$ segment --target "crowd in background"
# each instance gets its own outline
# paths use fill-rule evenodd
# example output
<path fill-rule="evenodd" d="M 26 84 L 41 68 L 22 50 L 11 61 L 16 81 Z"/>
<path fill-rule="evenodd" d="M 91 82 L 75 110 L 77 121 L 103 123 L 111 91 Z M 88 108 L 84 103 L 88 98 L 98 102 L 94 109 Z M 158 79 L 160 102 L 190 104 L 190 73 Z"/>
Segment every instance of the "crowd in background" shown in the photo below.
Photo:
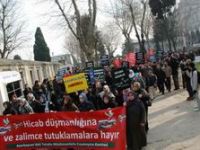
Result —
<path fill-rule="evenodd" d="M 192 100 L 196 98 L 198 94 L 198 73 L 193 62 L 195 57 L 191 54 L 179 53 L 168 53 L 165 57 L 157 62 L 148 62 L 144 64 L 132 66 L 128 68 L 129 73 L 134 73 L 134 76 L 130 76 L 130 88 L 119 90 L 112 86 L 113 77 L 111 72 L 113 68 L 105 67 L 105 81 L 103 82 L 97 81 L 86 90 L 70 94 L 67 94 L 65 88 L 64 83 L 55 79 L 52 81 L 46 79 L 41 83 L 37 80 L 32 88 L 31 88 L 26 85 L 24 92 L 24 98 L 19 98 L 14 94 L 10 97 L 10 101 L 4 103 L 5 110 L 4 111 L 4 115 L 13 114 L 11 115 L 21 114 L 40 113 L 52 111 L 74 111 L 78 112 L 99 110 L 118 107 L 116 106 L 126 106 L 127 112 L 127 141 L 128 149 L 133 150 L 138 150 L 147 145 L 146 135 L 149 129 L 148 122 L 148 107 L 152 106 L 152 101 L 156 98 L 158 90 L 163 95 L 167 92 L 180 89 L 180 85 L 188 91 L 188 96 L 187 100 Z M 73 69 L 71 72 L 69 68 L 69 75 L 81 72 L 80 70 Z M 182 80 L 179 79 L 181 72 Z"/>

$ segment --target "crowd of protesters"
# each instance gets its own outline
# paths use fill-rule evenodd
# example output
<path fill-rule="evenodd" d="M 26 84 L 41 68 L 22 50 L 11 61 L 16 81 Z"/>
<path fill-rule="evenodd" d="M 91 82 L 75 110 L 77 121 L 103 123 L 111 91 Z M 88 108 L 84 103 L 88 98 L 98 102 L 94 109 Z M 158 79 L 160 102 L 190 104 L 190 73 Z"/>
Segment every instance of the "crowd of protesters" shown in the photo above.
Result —
<path fill-rule="evenodd" d="M 128 67 L 129 73 L 134 73 L 134 76 L 130 76 L 130 87 L 122 90 L 115 89 L 112 84 L 113 77 L 111 72 L 113 68 L 105 67 L 105 82 L 97 81 L 86 90 L 77 92 L 78 93 L 67 94 L 65 88 L 64 83 L 55 79 L 52 81 L 45 79 L 41 84 L 37 80 L 32 88 L 31 88 L 26 85 L 24 92 L 24 98 L 18 98 L 14 93 L 10 98 L 10 102 L 5 102 L 4 105 L 5 108 L 4 115 L 13 114 L 11 115 L 19 114 L 42 113 L 52 111 L 76 111 L 74 112 L 91 111 L 112 108 L 119 106 L 126 106 L 127 112 L 127 142 L 128 150 L 139 150 L 147 144 L 146 135 L 149 129 L 148 122 L 148 107 L 152 106 L 152 101 L 155 99 L 157 90 L 162 94 L 180 89 L 180 85 L 183 85 L 183 88 L 186 88 L 189 94 L 187 100 L 192 100 L 198 96 L 198 74 L 193 63 L 194 57 L 192 54 L 178 53 L 168 53 L 163 59 L 156 62 L 148 62 L 144 64 L 132 66 Z M 69 71 L 69 75 L 81 72 L 80 70 Z M 181 70 L 182 80 L 179 79 L 179 70 Z M 182 84 L 180 84 L 181 80 Z"/>

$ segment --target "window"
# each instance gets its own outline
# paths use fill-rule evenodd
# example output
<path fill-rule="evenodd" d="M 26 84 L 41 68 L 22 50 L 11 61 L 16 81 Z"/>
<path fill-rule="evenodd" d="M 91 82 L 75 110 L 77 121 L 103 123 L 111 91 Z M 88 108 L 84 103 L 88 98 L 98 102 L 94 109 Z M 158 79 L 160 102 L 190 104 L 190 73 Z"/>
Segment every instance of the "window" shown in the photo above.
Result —
<path fill-rule="evenodd" d="M 40 75 L 40 71 L 38 70 L 37 69 L 38 80 L 41 81 Z"/>
<path fill-rule="evenodd" d="M 33 72 L 31 70 L 30 73 L 32 83 L 34 83 Z"/>
<path fill-rule="evenodd" d="M 21 71 L 20 73 L 22 80 L 23 85 L 22 83 L 23 87 L 25 84 L 25 80 L 23 71 Z"/>
<path fill-rule="evenodd" d="M 7 88 L 8 97 L 11 98 L 11 96 L 15 93 L 17 96 L 18 97 L 22 96 L 22 93 L 20 85 L 20 81 L 15 81 L 17 82 L 14 82 L 7 84 L 6 88 Z"/>

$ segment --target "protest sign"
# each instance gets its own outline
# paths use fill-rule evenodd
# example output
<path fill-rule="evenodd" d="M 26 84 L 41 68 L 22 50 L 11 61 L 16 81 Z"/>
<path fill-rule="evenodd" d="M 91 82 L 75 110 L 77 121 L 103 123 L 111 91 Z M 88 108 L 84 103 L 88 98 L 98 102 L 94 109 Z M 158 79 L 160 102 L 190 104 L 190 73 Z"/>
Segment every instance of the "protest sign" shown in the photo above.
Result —
<path fill-rule="evenodd" d="M 128 74 L 128 72 L 124 69 L 116 69 L 118 70 L 113 70 L 112 73 L 113 79 L 114 77 L 114 81 L 113 83 L 115 88 L 122 90 L 130 87 L 130 80 Z"/>
<path fill-rule="evenodd" d="M 88 62 L 86 62 L 86 68 L 94 68 L 94 62 L 92 61 Z"/>
<path fill-rule="evenodd" d="M 80 74 L 73 75 L 68 77 L 63 78 L 65 86 L 66 92 L 69 93 L 73 93 L 78 91 L 87 89 L 88 87 L 86 78 L 84 73 L 80 73 Z"/>
<path fill-rule="evenodd" d="M 12 150 L 10 149 L 19 150 L 51 150 L 55 149 L 64 150 L 70 149 L 93 150 L 125 150 L 126 144 L 126 130 L 125 107 L 113 108 L 115 109 L 97 111 L 91 112 L 83 112 L 79 113 L 73 112 L 59 112 L 38 114 L 22 115 L 4 116 L 0 117 L 0 144 L 2 150 Z"/>
<path fill-rule="evenodd" d="M 107 55 L 103 55 L 100 60 L 102 66 L 109 66 L 110 62 L 109 61 L 109 56 Z"/>
<path fill-rule="evenodd" d="M 98 81 L 104 82 L 105 80 L 105 76 L 104 69 L 102 68 L 94 68 L 93 73 L 94 73 L 92 77 L 90 71 L 91 73 L 91 71 L 87 69 L 85 71 L 88 78 L 88 82 L 91 84 L 93 84 L 93 81 L 100 80 Z"/>
<path fill-rule="evenodd" d="M 58 70 L 56 74 L 56 80 L 58 80 L 58 81 L 63 79 L 64 75 L 69 73 L 68 68 L 69 67 L 63 67 L 59 69 Z"/>
<path fill-rule="evenodd" d="M 136 55 L 136 60 L 137 64 L 144 64 L 145 60 L 144 53 L 142 52 L 137 52 Z"/>

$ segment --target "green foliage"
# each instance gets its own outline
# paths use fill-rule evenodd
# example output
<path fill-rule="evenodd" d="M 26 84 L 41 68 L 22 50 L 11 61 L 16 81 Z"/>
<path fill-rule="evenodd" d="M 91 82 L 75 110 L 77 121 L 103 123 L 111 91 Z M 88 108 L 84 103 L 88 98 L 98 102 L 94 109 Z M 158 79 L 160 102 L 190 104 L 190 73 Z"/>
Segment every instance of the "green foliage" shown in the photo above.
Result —
<path fill-rule="evenodd" d="M 196 63 L 195 65 L 198 71 L 200 71 L 200 63 Z"/>
<path fill-rule="evenodd" d="M 106 54 L 106 52 L 105 47 L 102 40 L 101 33 L 100 31 L 96 31 L 96 49 L 100 56 L 102 56 Z"/>
<path fill-rule="evenodd" d="M 176 0 L 149 0 L 149 5 L 151 9 L 153 15 L 157 17 L 159 19 L 163 19 L 166 13 L 170 12 L 171 8 L 176 4 Z"/>
<path fill-rule="evenodd" d="M 12 58 L 15 60 L 22 60 L 20 56 L 18 55 L 16 55 Z"/>
<path fill-rule="evenodd" d="M 50 51 L 45 41 L 44 37 L 40 28 L 38 27 L 36 30 L 35 37 L 34 52 L 34 60 L 39 61 L 45 61 L 50 62 L 50 60 L 51 62 Z"/>
<path fill-rule="evenodd" d="M 167 16 L 163 19 L 155 19 L 154 22 L 153 26 L 154 36 L 154 40 L 156 44 L 156 48 L 159 49 L 160 49 L 160 45 L 159 42 L 167 42 L 165 41 L 172 42 L 170 43 L 174 45 L 173 46 L 174 50 L 176 50 L 176 44 L 179 31 L 178 26 L 178 24 L 176 18 L 176 11 L 174 11 L 174 12 Z M 173 47 L 169 47 L 170 50 Z"/>

